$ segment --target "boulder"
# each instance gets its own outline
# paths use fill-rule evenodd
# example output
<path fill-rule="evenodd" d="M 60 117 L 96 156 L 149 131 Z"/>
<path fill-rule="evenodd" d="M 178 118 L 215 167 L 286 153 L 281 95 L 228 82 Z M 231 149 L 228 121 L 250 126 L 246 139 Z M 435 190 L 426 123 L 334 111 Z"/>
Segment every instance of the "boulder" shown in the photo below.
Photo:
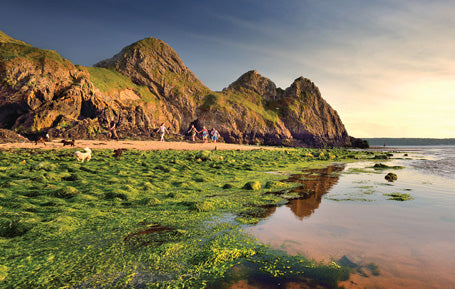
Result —
<path fill-rule="evenodd" d="M 29 142 L 29 140 L 25 137 L 13 131 L 5 129 L 0 129 L 0 143 L 8 143 Z"/>
<path fill-rule="evenodd" d="M 397 175 L 394 173 L 388 173 L 385 177 L 385 179 L 389 181 L 389 182 L 393 182 L 393 181 L 397 180 Z"/>

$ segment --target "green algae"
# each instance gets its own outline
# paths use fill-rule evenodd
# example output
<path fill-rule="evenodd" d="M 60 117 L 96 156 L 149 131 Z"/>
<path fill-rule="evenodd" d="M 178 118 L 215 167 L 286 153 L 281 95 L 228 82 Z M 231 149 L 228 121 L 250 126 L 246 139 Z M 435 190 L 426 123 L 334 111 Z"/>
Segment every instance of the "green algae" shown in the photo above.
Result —
<path fill-rule="evenodd" d="M 381 275 L 380 274 L 379 266 L 376 264 L 372 262 L 373 263 L 370 263 L 366 265 L 365 264 L 365 268 L 366 268 L 370 271 L 372 275 L 377 276 Z"/>
<path fill-rule="evenodd" d="M 278 189 L 291 188 L 293 184 L 280 182 L 289 174 L 311 167 L 326 165 L 334 159 L 341 161 L 352 159 L 353 152 L 341 149 L 327 150 L 294 149 L 274 150 L 197 152 L 193 151 L 126 151 L 120 159 L 113 158 L 110 150 L 94 150 L 92 160 L 88 163 L 78 164 L 73 156 L 73 148 L 64 151 L 23 149 L 0 152 L 0 171 L 3 175 L 0 185 L 0 277 L 5 288 L 103 287 L 108 285 L 113 288 L 166 288 L 189 287 L 204 288 L 225 274 L 239 262 L 250 262 L 259 265 L 270 278 L 292 276 L 298 272 L 333 285 L 340 279 L 343 268 L 337 265 L 315 263 L 300 256 L 282 256 L 243 232 L 243 224 L 255 224 L 265 215 L 265 207 L 285 203 L 290 196 L 269 194 Z M 247 182 L 258 182 L 261 186 L 254 191 L 243 187 Z M 170 229 L 158 232 L 151 230 L 154 225 Z M 321 155 L 328 158 L 321 162 Z M 281 174 L 269 174 L 272 170 Z"/>
<path fill-rule="evenodd" d="M 383 195 L 390 197 L 386 199 L 390 200 L 401 201 L 406 201 L 414 199 L 410 194 L 404 193 L 388 193 Z"/>
<path fill-rule="evenodd" d="M 247 182 L 242 188 L 246 190 L 259 190 L 261 189 L 261 185 L 259 181 L 249 181 L 251 182 Z"/>
<path fill-rule="evenodd" d="M 403 169 L 406 167 L 400 166 L 390 166 L 380 163 L 376 163 L 372 168 L 376 170 L 391 169 Z"/>

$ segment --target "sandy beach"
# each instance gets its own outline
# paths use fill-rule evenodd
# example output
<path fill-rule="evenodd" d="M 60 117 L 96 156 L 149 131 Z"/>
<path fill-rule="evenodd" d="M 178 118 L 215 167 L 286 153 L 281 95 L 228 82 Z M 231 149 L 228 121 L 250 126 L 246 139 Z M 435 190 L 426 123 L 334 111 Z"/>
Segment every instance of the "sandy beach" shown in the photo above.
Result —
<path fill-rule="evenodd" d="M 77 140 L 74 148 L 68 145 L 64 146 L 60 139 L 56 139 L 49 142 L 36 144 L 33 142 L 11 143 L 0 144 L 0 149 L 24 148 L 33 149 L 66 149 L 83 148 L 88 147 L 92 149 L 117 149 L 121 148 L 126 149 L 149 150 L 214 150 L 215 148 L 218 150 L 244 150 L 267 149 L 276 149 L 278 148 L 263 146 L 258 146 L 234 144 L 222 143 L 202 143 L 198 142 L 194 143 L 186 142 L 179 142 L 167 141 L 163 142 L 157 141 L 147 141 L 125 140 L 120 141 L 110 140 L 103 141 L 97 140 Z"/>

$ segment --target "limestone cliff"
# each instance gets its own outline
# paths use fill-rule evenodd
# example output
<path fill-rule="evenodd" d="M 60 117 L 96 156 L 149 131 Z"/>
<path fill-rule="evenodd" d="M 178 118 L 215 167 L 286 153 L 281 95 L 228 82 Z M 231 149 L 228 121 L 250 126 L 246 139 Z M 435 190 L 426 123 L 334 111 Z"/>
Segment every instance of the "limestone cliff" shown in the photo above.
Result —
<path fill-rule="evenodd" d="M 173 133 L 183 135 L 192 123 L 200 129 L 204 126 L 217 128 L 224 140 L 230 142 L 309 146 L 349 146 L 350 139 L 338 115 L 322 97 L 317 87 L 309 79 L 299 78 L 286 90 L 277 89 L 275 84 L 255 71 L 247 72 L 221 92 L 211 91 L 186 67 L 176 52 L 164 42 L 153 38 L 147 38 L 132 44 L 113 57 L 98 63 L 93 67 L 76 66 L 53 51 L 39 49 L 0 33 L 0 128 L 12 129 L 22 133 L 51 133 L 54 137 L 91 138 L 105 138 L 109 121 L 114 120 L 117 124 L 117 130 L 121 137 L 150 138 L 161 122 L 166 122 Z"/>
<path fill-rule="evenodd" d="M 123 121 L 125 131 L 129 131 L 139 134 L 143 131 L 150 129 L 150 124 L 140 107 L 132 106 L 127 107 L 117 99 L 102 93 L 96 88 L 90 79 L 90 74 L 87 69 L 75 66 L 54 51 L 38 49 L 22 42 L 14 40 L 2 34 L 0 38 L 0 127 L 15 130 L 24 134 L 33 134 L 47 131 L 56 136 L 65 136 L 77 138 L 93 138 L 104 133 L 110 120 L 115 118 Z"/>
<path fill-rule="evenodd" d="M 280 118 L 285 122 L 293 137 L 300 142 L 316 147 L 329 145 L 332 146 L 345 146 L 349 144 L 348 134 L 336 111 L 322 98 L 318 88 L 308 79 L 301 77 L 293 82 L 291 86 L 284 91 L 283 95 L 280 99 Z"/>
<path fill-rule="evenodd" d="M 153 38 L 146 38 L 131 45 L 124 48 L 121 52 L 110 59 L 104 60 L 94 65 L 97 67 L 102 67 L 112 69 L 131 79 L 135 85 L 146 86 L 156 99 L 160 100 L 162 104 L 159 108 L 161 114 L 166 116 L 162 119 L 169 122 L 174 131 L 181 131 L 185 125 L 197 118 L 195 114 L 198 102 L 204 96 L 211 92 L 184 64 L 176 52 L 168 45 L 163 41 Z"/>
<path fill-rule="evenodd" d="M 292 145 L 309 146 L 321 147 L 322 146 L 350 146 L 350 141 L 347 132 L 336 111 L 322 98 L 318 88 L 309 80 L 302 77 L 298 78 L 284 92 L 277 88 L 273 82 L 257 73 L 257 71 L 249 71 L 243 75 L 223 91 L 223 93 L 236 92 L 246 95 L 252 95 L 256 94 L 260 96 L 264 112 L 272 116 L 276 114 L 277 120 L 271 123 L 268 123 L 268 127 L 272 128 Z M 242 100 L 247 101 L 246 97 Z M 274 124 L 279 127 L 273 127 Z"/>
<path fill-rule="evenodd" d="M 10 42 L 0 42 L 0 122 L 2 127 L 14 129 L 26 132 L 43 130 L 57 125 L 62 118 L 76 119 L 80 117 L 85 118 L 95 118 L 103 109 L 107 107 L 107 103 L 98 95 L 94 92 L 94 88 L 88 79 L 88 74 L 75 67 L 71 62 L 61 57 L 55 51 L 41 50 L 25 44 Z"/>
<path fill-rule="evenodd" d="M 227 88 L 223 91 L 237 91 L 248 90 L 257 94 L 261 96 L 267 101 L 271 101 L 276 100 L 278 94 L 276 86 L 271 80 L 267 78 L 260 75 L 255 69 L 246 73 L 241 76 Z"/>

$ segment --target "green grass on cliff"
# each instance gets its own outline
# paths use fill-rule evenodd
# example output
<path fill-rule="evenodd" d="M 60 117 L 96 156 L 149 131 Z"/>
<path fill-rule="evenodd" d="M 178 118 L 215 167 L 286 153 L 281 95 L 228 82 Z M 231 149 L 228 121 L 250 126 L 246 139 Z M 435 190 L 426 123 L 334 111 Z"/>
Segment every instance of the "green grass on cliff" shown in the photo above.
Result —
<path fill-rule="evenodd" d="M 176 96 L 191 96 L 195 99 L 199 99 L 204 96 L 212 93 L 204 84 L 195 78 L 195 76 L 191 76 L 191 72 L 187 72 L 182 74 L 178 74 L 172 71 L 167 70 L 163 75 L 156 67 L 153 73 L 155 74 L 154 79 L 161 79 L 163 83 L 166 83 L 166 86 L 172 87 L 172 94 Z M 187 93 L 192 90 L 192 93 Z"/>
<path fill-rule="evenodd" d="M 148 38 L 143 39 L 136 42 L 126 47 L 125 50 L 138 49 L 145 50 L 158 51 L 163 50 L 167 50 L 170 48 L 167 44 L 160 40 L 152 37 L 148 37 Z"/>
<path fill-rule="evenodd" d="M 270 278 L 313 278 L 329 287 L 335 287 L 339 279 L 346 278 L 346 269 L 334 263 L 315 263 L 300 256 L 290 256 L 258 243 L 243 231 L 242 227 L 258 222 L 257 217 L 266 207 L 285 203 L 281 197 L 267 192 L 289 188 L 290 184 L 279 181 L 286 178 L 283 174 L 271 174 L 266 172 L 296 172 L 311 166 L 318 166 L 355 157 L 357 153 L 344 150 L 314 150 L 304 149 L 237 151 L 126 151 L 121 158 L 114 158 L 110 150 L 95 150 L 89 163 L 76 163 L 73 149 L 61 150 L 14 150 L 0 151 L 0 288 L 204 288 L 223 278 L 234 265 L 246 262 L 251 263 Z M 255 190 L 248 190 L 247 182 L 259 183 Z"/>
<path fill-rule="evenodd" d="M 249 91 L 225 91 L 221 92 L 213 92 L 207 95 L 203 98 L 201 103 L 199 107 L 203 110 L 207 111 L 213 108 L 221 108 L 227 110 L 227 111 L 232 110 L 235 105 L 246 108 L 246 110 L 253 114 L 256 114 L 266 121 L 272 123 L 276 123 L 278 120 L 278 116 L 277 111 L 267 108 L 264 104 L 264 99 L 260 96 L 253 92 Z"/>
<path fill-rule="evenodd" d="M 0 60 L 12 60 L 16 58 L 22 58 L 36 63 L 42 65 L 43 61 L 50 60 L 62 65 L 67 68 L 72 65 L 70 61 L 65 59 L 59 55 L 56 51 L 50 50 L 40 49 L 21 42 L 22 41 L 12 42 L 4 42 L 0 41 Z"/>
<path fill-rule="evenodd" d="M 146 86 L 140 86 L 133 83 L 130 78 L 127 77 L 116 71 L 104 68 L 98 67 L 84 67 L 90 73 L 90 79 L 95 86 L 103 93 L 107 93 L 107 94 L 126 89 L 131 89 L 135 91 L 141 98 L 145 102 L 150 102 L 156 100 L 155 96 L 154 96 Z"/>
<path fill-rule="evenodd" d="M 30 45 L 22 41 L 18 40 L 15 39 L 11 37 L 4 33 L 5 32 L 0 31 L 0 43 L 11 43 L 23 45 L 28 45 L 28 46 Z"/>
<path fill-rule="evenodd" d="M 133 51 L 139 50 L 143 54 L 145 58 L 149 57 L 151 60 L 150 66 L 146 68 L 148 74 L 148 78 L 152 79 L 159 85 L 167 89 L 172 88 L 171 91 L 166 92 L 178 97 L 181 96 L 190 96 L 198 99 L 211 92 L 203 83 L 199 81 L 195 75 L 190 71 L 182 67 L 183 64 L 180 60 L 178 55 L 169 45 L 162 41 L 151 37 L 136 42 L 124 48 L 121 53 L 126 57 L 132 57 L 134 60 Z M 173 64 L 176 65 L 175 69 L 168 66 Z M 170 62 L 167 64 L 159 64 L 162 62 Z"/>
<path fill-rule="evenodd" d="M 278 115 L 276 111 L 268 109 L 264 104 L 264 99 L 257 94 L 250 91 L 246 92 L 240 92 L 237 91 L 233 92 L 226 92 L 228 96 L 228 99 L 232 100 L 240 105 L 242 105 L 251 111 L 259 114 L 266 120 L 275 124 L 278 120 Z"/>

